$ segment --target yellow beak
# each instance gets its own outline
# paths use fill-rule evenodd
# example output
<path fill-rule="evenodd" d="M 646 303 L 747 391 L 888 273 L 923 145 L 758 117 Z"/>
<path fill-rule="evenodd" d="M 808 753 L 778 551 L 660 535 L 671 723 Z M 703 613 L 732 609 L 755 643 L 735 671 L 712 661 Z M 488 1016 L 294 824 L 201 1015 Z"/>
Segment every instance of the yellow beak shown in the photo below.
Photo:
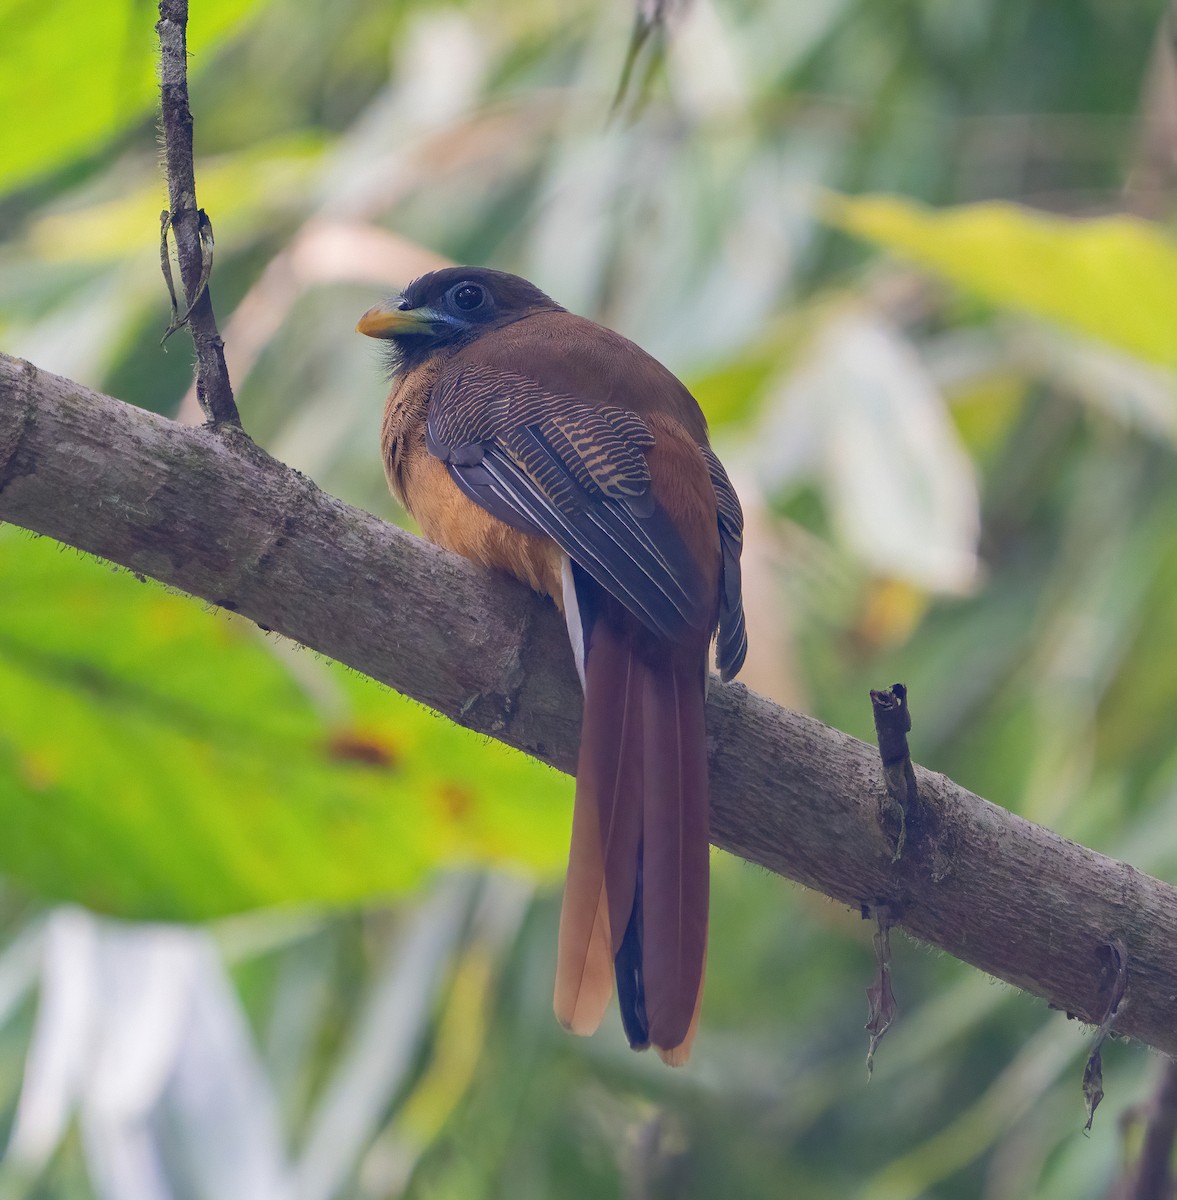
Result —
<path fill-rule="evenodd" d="M 433 327 L 437 314 L 427 307 L 406 310 L 395 306 L 395 300 L 375 305 L 363 314 L 356 326 L 356 331 L 370 337 L 388 339 L 407 334 L 426 332 Z"/>

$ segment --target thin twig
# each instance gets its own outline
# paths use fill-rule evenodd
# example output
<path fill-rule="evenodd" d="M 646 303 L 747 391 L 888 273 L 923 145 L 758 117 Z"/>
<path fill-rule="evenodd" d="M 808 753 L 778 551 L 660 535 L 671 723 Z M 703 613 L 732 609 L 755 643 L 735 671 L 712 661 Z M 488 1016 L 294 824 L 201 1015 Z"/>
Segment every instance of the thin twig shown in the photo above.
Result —
<path fill-rule="evenodd" d="M 1138 121 L 1137 144 L 1126 182 L 1124 199 L 1129 212 L 1154 220 L 1163 220 L 1172 209 L 1177 181 L 1177 0 L 1170 0 L 1158 28 L 1150 65 L 1147 71 Z"/>
<path fill-rule="evenodd" d="M 632 88 L 635 92 L 633 107 L 635 113 L 641 109 L 648 100 L 652 80 L 664 57 L 671 26 L 689 7 L 690 0 L 637 0 L 634 23 L 616 91 L 610 110 L 610 120 L 618 116 Z M 634 89 L 635 75 L 639 60 L 648 44 L 651 48 Z"/>
<path fill-rule="evenodd" d="M 193 122 L 188 100 L 186 35 L 188 11 L 188 0 L 160 0 L 157 28 L 161 50 L 161 114 L 170 209 L 163 214 L 161 256 L 172 297 L 173 317 L 166 336 L 185 323 L 191 332 L 196 353 L 197 398 L 210 426 L 240 425 L 207 282 L 212 266 L 213 239 L 210 221 L 197 205 L 193 161 Z M 174 236 L 181 278 L 187 299 L 186 312 L 180 316 L 168 266 L 167 237 L 169 227 Z"/>
<path fill-rule="evenodd" d="M 1174 1193 L 1172 1162 L 1174 1144 L 1177 1139 L 1177 1062 L 1167 1058 L 1163 1066 L 1161 1083 L 1151 1108 L 1140 1157 L 1135 1169 L 1131 1190 L 1127 1194 L 1124 1200 L 1170 1200 Z"/>
<path fill-rule="evenodd" d="M 1126 1162 L 1123 1174 L 1115 1181 L 1107 1194 L 1107 1200 L 1174 1200 L 1177 1190 L 1174 1185 L 1173 1153 L 1177 1135 L 1177 1062 L 1166 1057 L 1160 1064 L 1160 1079 L 1155 1093 L 1149 1100 L 1131 1107 L 1120 1118 L 1121 1136 L 1125 1142 L 1137 1142 L 1140 1123 L 1146 1124 L 1138 1157 L 1134 1162 Z"/>

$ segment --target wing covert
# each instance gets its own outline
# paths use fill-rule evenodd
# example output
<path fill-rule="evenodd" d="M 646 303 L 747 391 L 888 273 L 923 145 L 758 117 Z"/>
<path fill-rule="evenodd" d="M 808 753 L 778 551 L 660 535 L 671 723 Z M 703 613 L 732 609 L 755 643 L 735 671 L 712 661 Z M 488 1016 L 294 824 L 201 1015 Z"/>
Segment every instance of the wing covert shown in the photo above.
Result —
<path fill-rule="evenodd" d="M 446 463 L 451 477 L 468 497 L 515 528 L 549 536 L 590 576 L 611 593 L 652 630 L 672 640 L 708 625 L 709 606 L 698 568 L 672 521 L 655 502 L 644 450 L 653 445 L 653 435 L 638 415 L 626 409 L 586 403 L 573 396 L 551 393 L 523 375 L 480 366 L 468 366 L 440 379 L 431 399 L 427 427 L 427 448 Z"/>

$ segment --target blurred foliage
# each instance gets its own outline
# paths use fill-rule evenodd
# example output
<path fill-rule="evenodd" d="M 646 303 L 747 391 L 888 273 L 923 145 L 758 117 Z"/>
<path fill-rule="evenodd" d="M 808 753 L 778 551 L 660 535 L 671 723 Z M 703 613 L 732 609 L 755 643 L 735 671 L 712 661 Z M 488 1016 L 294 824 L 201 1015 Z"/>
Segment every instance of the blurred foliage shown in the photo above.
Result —
<path fill-rule="evenodd" d="M 0 131 L 0 189 L 7 191 L 59 169 L 71 168 L 113 139 L 120 137 L 133 122 L 151 118 L 158 88 L 157 51 L 151 30 L 154 6 L 135 0 L 117 0 L 106 5 L 99 21 L 87 0 L 61 0 L 51 5 L 34 5 L 25 0 L 4 0 L 0 5 L 0 109 L 12 115 Z M 257 5 L 253 0 L 205 0 L 189 40 L 189 52 L 196 56 L 222 43 Z"/>
<path fill-rule="evenodd" d="M 626 3 L 220 0 L 191 6 L 198 193 L 217 231 L 213 288 L 246 426 L 267 448 L 335 493 L 398 521 L 377 461 L 382 365 L 351 332 L 360 311 L 441 256 L 522 271 L 566 304 L 627 332 L 683 375 L 702 403 L 748 508 L 749 684 L 869 738 L 868 688 L 903 678 L 911 689 L 917 757 L 995 801 L 1164 878 L 1177 878 L 1177 610 L 1177 303 L 1173 230 L 1134 214 L 1173 212 L 1172 171 L 1146 197 L 1130 185 L 1174 114 L 1158 109 L 1162 4 L 1131 0 L 695 1 L 643 55 L 641 87 L 608 119 L 635 18 Z M 1083 1139 L 1082 1031 L 1023 996 L 897 939 L 894 975 L 901 1011 L 865 1086 L 864 992 L 873 970 L 868 926 L 835 906 L 717 854 L 707 1006 L 693 1066 L 677 1073 L 626 1051 L 617 1024 L 586 1043 L 565 1037 L 549 1015 L 559 866 L 566 849 L 570 782 L 243 623 L 9 528 L 0 531 L 0 1132 L 9 1138 L 0 1196 L 242 1200 L 411 1197 L 830 1197 L 1072 1200 L 1105 1195 L 1139 1141 L 1117 1122 L 1151 1087 L 1148 1056 L 1118 1044 L 1105 1054 L 1107 1101 Z M 168 310 L 156 253 L 161 186 L 152 110 L 152 6 L 0 3 L 0 151 L 0 346 L 152 410 L 192 418 L 190 359 L 177 338 L 159 348 Z"/>
<path fill-rule="evenodd" d="M 6 719 L 0 741 L 0 793 L 6 797 L 0 867 L 32 892 L 127 916 L 179 919 L 206 918 L 266 904 L 350 903 L 412 889 L 436 863 L 493 860 L 554 873 L 563 861 L 566 824 L 559 802 L 566 790 L 558 775 L 518 753 L 486 754 L 481 739 L 463 735 L 420 707 L 351 672 L 290 647 L 267 644 L 252 624 L 212 616 L 190 601 L 141 584 L 127 572 L 102 571 L 46 540 L 35 541 L 6 526 L 0 537 L 6 583 L 0 595 L 0 681 Z"/>

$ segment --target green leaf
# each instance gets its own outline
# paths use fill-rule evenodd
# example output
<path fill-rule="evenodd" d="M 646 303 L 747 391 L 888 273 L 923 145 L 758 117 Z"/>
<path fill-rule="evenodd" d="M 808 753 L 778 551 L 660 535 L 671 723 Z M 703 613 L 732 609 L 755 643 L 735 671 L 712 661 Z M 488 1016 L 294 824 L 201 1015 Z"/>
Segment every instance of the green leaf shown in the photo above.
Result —
<path fill-rule="evenodd" d="M 0 869 L 35 894 L 125 916 L 177 919 L 205 918 L 263 905 L 349 904 L 403 892 L 440 864 L 488 860 L 554 874 L 566 856 L 570 782 L 561 775 L 436 716 L 373 682 L 226 616 L 42 539 L 0 528 Z"/>
<path fill-rule="evenodd" d="M 991 302 L 1042 317 L 1103 340 L 1151 362 L 1177 367 L 1177 246 L 1150 223 L 1128 217 L 1077 220 L 1050 216 L 1008 203 L 983 203 L 938 211 L 888 196 L 831 197 L 824 215 L 836 226 L 909 258 Z"/>
<path fill-rule="evenodd" d="M 151 111 L 158 91 L 156 17 L 155 5 L 141 0 L 109 0 L 98 6 L 87 0 L 61 0 L 36 6 L 23 0 L 0 0 L 0 111 L 8 115 L 0 125 L 0 191 L 4 191 L 101 147 L 102 143 Z M 224 36 L 258 5 L 257 0 L 204 0 L 192 6 L 187 42 L 194 71 Z"/>

